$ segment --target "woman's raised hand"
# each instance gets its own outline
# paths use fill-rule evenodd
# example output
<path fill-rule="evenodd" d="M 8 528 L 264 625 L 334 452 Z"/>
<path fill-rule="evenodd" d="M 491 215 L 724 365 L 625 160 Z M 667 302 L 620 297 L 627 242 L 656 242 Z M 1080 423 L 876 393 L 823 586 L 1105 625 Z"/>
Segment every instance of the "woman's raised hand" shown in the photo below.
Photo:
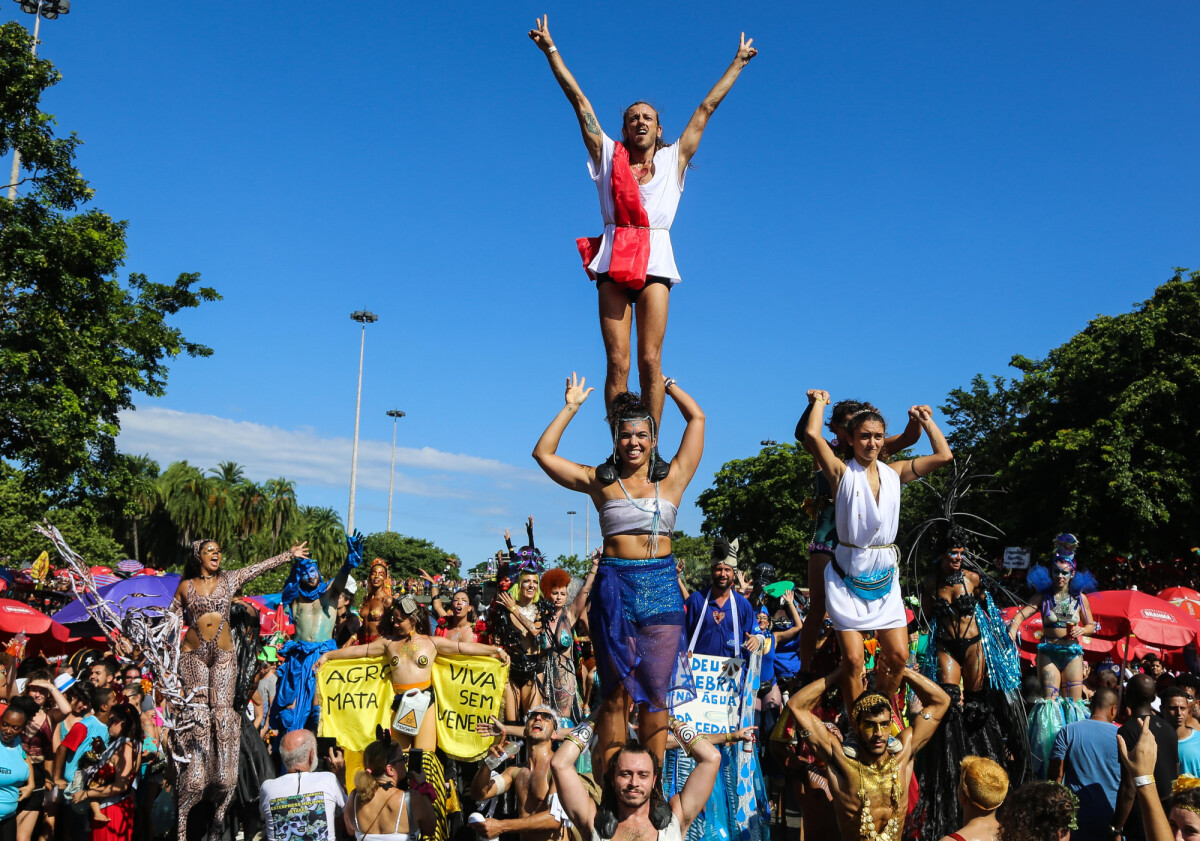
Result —
<path fill-rule="evenodd" d="M 912 420 L 919 423 L 923 423 L 932 419 L 933 414 L 931 406 L 922 404 L 911 406 L 908 412 L 908 417 Z"/>
<path fill-rule="evenodd" d="M 297 558 L 309 558 L 306 540 L 293 545 L 289 550 L 292 555 Z"/>
<path fill-rule="evenodd" d="M 829 394 L 827 391 L 820 389 L 809 389 L 807 392 L 807 397 L 811 405 L 812 404 L 822 400 L 825 403 L 831 403 L 831 399 Z"/>
<path fill-rule="evenodd" d="M 757 48 L 753 47 L 753 38 L 747 40 L 743 31 L 740 36 L 740 42 L 737 54 L 737 59 L 741 60 L 744 67 L 749 61 L 757 55 Z"/>
<path fill-rule="evenodd" d="M 531 39 L 545 53 L 549 53 L 550 49 L 554 46 L 553 40 L 548 29 L 548 14 L 536 19 L 536 27 L 530 30 L 528 34 Z"/>
<path fill-rule="evenodd" d="M 595 388 L 585 388 L 586 378 L 577 376 L 574 371 L 569 379 L 567 379 L 566 385 L 565 402 L 568 407 L 576 409 L 583 404 L 594 389 Z"/>

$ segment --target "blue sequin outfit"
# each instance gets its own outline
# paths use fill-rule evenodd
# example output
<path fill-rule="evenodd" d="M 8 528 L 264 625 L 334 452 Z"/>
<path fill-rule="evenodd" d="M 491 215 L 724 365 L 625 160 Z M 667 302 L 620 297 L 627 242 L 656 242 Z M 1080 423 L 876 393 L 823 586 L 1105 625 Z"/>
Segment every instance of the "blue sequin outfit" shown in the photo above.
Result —
<path fill-rule="evenodd" d="M 640 559 L 602 557 L 593 587 L 589 621 L 601 683 L 602 697 L 608 697 L 618 685 L 624 686 L 635 703 L 647 703 L 652 711 L 663 710 L 696 698 L 695 684 L 685 652 L 685 617 L 673 554 L 662 558 Z"/>

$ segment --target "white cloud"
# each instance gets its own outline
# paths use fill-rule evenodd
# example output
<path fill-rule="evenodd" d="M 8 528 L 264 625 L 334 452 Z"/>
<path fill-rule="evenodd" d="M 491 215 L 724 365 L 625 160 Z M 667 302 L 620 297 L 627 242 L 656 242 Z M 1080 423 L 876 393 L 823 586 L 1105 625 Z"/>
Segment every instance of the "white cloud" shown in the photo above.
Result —
<path fill-rule="evenodd" d="M 349 438 L 323 437 L 310 427 L 290 429 L 196 413 L 153 407 L 121 413 L 118 446 L 122 452 L 151 455 L 163 466 L 181 459 L 201 468 L 214 468 L 220 461 L 233 461 L 244 467 L 247 477 L 257 482 L 282 475 L 298 484 L 348 488 L 352 442 Z M 467 479 L 472 477 L 492 480 L 486 483 L 494 488 L 499 480 L 546 481 L 540 473 L 487 458 L 423 448 L 396 447 L 396 493 L 461 499 L 489 495 Z M 359 439 L 358 489 L 388 490 L 390 468 L 391 442 Z"/>

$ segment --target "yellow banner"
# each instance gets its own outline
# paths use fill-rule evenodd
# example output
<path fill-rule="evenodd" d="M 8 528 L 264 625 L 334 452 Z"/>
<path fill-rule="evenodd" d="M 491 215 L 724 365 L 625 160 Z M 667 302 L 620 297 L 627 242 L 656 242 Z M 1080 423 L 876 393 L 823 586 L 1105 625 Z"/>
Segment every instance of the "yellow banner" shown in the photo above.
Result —
<path fill-rule="evenodd" d="M 366 658 L 328 661 L 318 670 L 316 700 L 321 706 L 319 736 L 335 738 L 342 748 L 348 751 L 361 751 L 376 739 L 376 725 L 390 728 L 393 691 L 390 679 L 390 669 L 385 658 Z"/>
<path fill-rule="evenodd" d="M 467 761 L 474 761 L 484 757 L 493 738 L 481 736 L 475 730 L 476 724 L 493 716 L 499 716 L 508 675 L 508 666 L 491 657 L 477 656 L 439 656 L 434 663 L 432 679 L 437 708 L 437 739 L 439 748 L 449 755 Z"/>

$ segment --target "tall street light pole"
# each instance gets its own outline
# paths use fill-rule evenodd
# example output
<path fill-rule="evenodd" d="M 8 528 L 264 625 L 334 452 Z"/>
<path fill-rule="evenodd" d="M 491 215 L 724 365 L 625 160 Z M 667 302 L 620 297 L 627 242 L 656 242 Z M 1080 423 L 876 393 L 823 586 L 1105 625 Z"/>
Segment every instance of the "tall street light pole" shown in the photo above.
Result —
<path fill-rule="evenodd" d="M 362 336 L 360 344 L 360 353 L 354 434 L 353 440 L 349 506 L 347 521 L 347 533 L 352 535 L 354 531 L 357 467 L 361 405 L 363 363 L 365 347 L 365 328 L 367 324 L 374 323 L 378 318 L 377 314 L 364 310 L 352 312 L 351 318 L 362 325 Z"/>
<path fill-rule="evenodd" d="M 566 512 L 570 517 L 570 548 L 571 556 L 574 557 L 574 516 L 578 513 L 574 510 L 569 510 Z"/>
<path fill-rule="evenodd" d="M 70 0 L 16 0 L 20 5 L 22 12 L 35 15 L 35 22 L 31 55 L 36 59 L 40 27 L 40 20 L 44 17 L 48 20 L 56 19 L 60 14 L 67 14 L 70 10 Z M 13 162 L 8 193 L 8 198 L 11 202 L 16 200 L 21 158 L 20 150 L 14 146 L 13 155 Z"/>
<path fill-rule="evenodd" d="M 387 416 L 393 418 L 393 438 L 391 456 L 391 462 L 389 486 L 389 498 L 386 531 L 391 532 L 392 513 L 393 507 L 392 503 L 394 486 L 394 473 L 396 438 L 396 433 L 398 420 L 406 415 L 404 411 L 392 409 L 386 412 Z"/>

